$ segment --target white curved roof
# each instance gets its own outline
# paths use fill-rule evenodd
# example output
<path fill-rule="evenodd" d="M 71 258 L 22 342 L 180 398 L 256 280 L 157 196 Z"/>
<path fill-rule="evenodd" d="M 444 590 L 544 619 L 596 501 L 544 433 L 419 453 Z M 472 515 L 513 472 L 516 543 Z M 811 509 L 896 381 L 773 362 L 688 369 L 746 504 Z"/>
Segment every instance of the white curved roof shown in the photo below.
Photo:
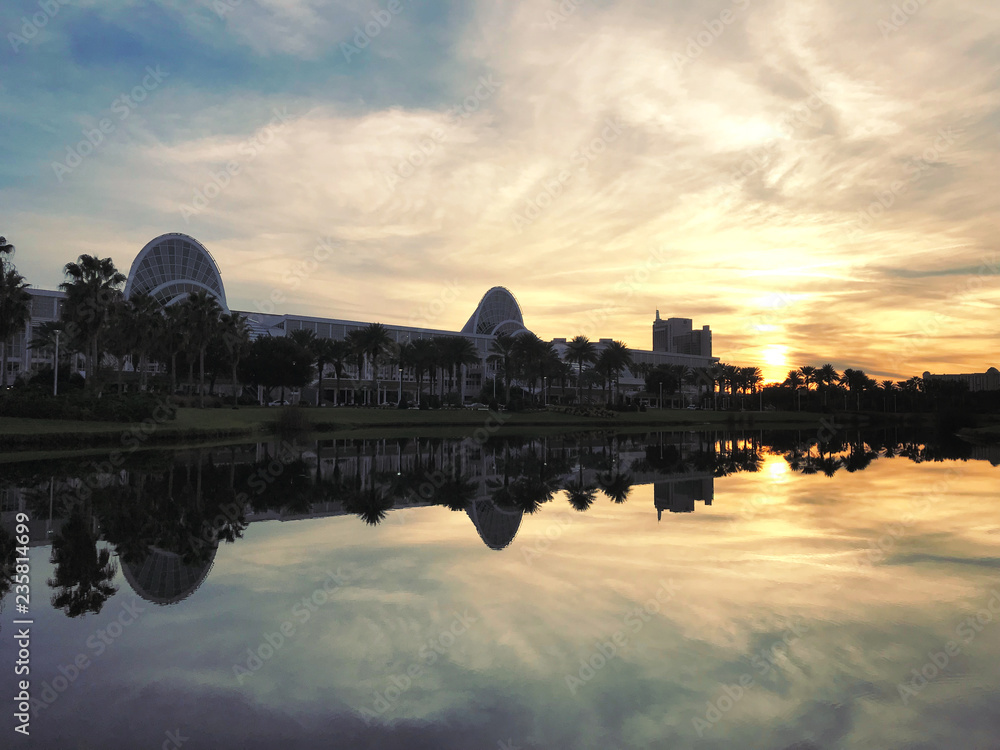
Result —
<path fill-rule="evenodd" d="M 223 283 L 217 263 L 205 247 L 195 238 L 179 233 L 168 233 L 155 238 L 145 245 L 132 263 L 125 289 L 125 297 L 141 293 L 149 295 L 165 306 L 176 303 L 195 291 L 204 290 L 215 296 L 224 310 L 228 311 Z"/>
<path fill-rule="evenodd" d="M 499 286 L 489 289 L 481 300 L 472 316 L 460 332 L 468 334 L 476 334 L 497 335 L 502 333 L 513 334 L 526 330 L 520 308 L 512 293 L 504 287 Z"/>

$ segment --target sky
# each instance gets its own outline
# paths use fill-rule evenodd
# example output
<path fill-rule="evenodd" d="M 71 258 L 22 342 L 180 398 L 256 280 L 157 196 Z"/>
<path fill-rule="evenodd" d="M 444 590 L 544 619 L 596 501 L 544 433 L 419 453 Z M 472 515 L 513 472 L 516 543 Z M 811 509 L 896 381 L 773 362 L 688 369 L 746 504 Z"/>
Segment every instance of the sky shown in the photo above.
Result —
<path fill-rule="evenodd" d="M 769 380 L 802 363 L 860 368 L 879 379 L 933 372 L 975 372 L 1000 363 L 996 322 L 1000 288 L 1000 140 L 1000 8 L 986 0 L 837 0 L 562 0 L 423 2 L 416 0 L 217 0 L 143 3 L 126 0 L 6 0 L 0 13 L 0 230 L 17 248 L 15 264 L 33 287 L 56 288 L 63 266 L 84 252 L 112 258 L 123 272 L 150 238 L 179 231 L 198 238 L 219 262 L 230 307 L 452 329 L 461 327 L 489 287 L 503 284 L 517 296 L 528 327 L 545 339 L 583 334 L 649 349 L 654 312 L 712 326 L 715 355 L 735 364 L 761 366 Z"/>

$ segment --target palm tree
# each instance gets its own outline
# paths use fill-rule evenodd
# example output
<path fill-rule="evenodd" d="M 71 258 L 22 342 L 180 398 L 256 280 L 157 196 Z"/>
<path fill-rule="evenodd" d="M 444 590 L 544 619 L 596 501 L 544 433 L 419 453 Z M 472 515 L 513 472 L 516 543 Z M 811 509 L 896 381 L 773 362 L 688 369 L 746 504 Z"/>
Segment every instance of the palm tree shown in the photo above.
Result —
<path fill-rule="evenodd" d="M 620 402 L 620 390 L 619 386 L 621 374 L 626 370 L 631 369 L 633 362 L 631 354 L 626 344 L 620 341 L 612 341 L 604 350 L 602 354 L 606 353 L 608 371 L 613 377 L 615 385 L 615 395 Z"/>
<path fill-rule="evenodd" d="M 240 361 L 248 349 L 251 343 L 250 331 L 245 317 L 237 313 L 223 314 L 220 319 L 219 334 L 229 357 L 233 387 L 233 404 L 234 408 L 238 407 L 240 390 L 237 376 Z"/>
<path fill-rule="evenodd" d="M 327 362 L 333 367 L 336 380 L 336 389 L 335 406 L 339 406 L 339 401 L 341 386 L 341 378 L 348 360 L 351 355 L 351 348 L 349 343 L 345 340 L 332 340 L 326 353 L 328 358 Z"/>
<path fill-rule="evenodd" d="M 16 247 L 12 244 L 8 243 L 6 238 L 0 235 L 0 255 L 8 255 L 13 253 Z"/>
<path fill-rule="evenodd" d="M 7 360 L 8 356 L 7 342 L 24 329 L 30 317 L 31 297 L 27 290 L 29 286 L 12 265 L 0 259 L 0 369 L 0 389 L 6 389 Z"/>
<path fill-rule="evenodd" d="M 363 377 L 366 352 L 365 334 L 363 329 L 355 329 L 347 333 L 345 337 L 346 344 L 352 358 L 357 369 L 357 379 L 356 377 L 357 388 L 355 392 L 355 403 L 357 400 L 357 395 L 361 388 L 361 382 Z"/>
<path fill-rule="evenodd" d="M 812 384 L 817 382 L 816 376 L 817 374 L 817 368 L 807 365 L 799 368 L 799 372 L 801 373 L 806 389 L 809 390 Z"/>
<path fill-rule="evenodd" d="M 340 358 L 341 356 L 338 350 L 338 346 L 341 342 L 326 338 L 318 338 L 314 346 L 314 356 L 316 360 L 318 379 L 318 383 L 317 406 L 323 406 L 323 395 L 324 391 L 323 384 L 324 371 L 327 364 L 332 364 L 335 357 Z"/>
<path fill-rule="evenodd" d="M 581 393 L 583 368 L 584 363 L 592 364 L 597 359 L 597 351 L 595 346 L 586 335 L 576 335 L 567 345 L 565 356 L 568 361 L 576 362 L 578 366 L 577 399 L 578 404 L 581 402 L 582 392 Z"/>
<path fill-rule="evenodd" d="M 465 367 L 480 364 L 481 360 L 477 349 L 471 340 L 463 336 L 450 336 L 439 340 L 442 344 L 450 374 L 453 390 L 456 374 L 462 378 L 460 386 L 461 399 L 464 404 L 464 389 L 465 379 L 463 373 Z"/>
<path fill-rule="evenodd" d="M 80 336 L 87 345 L 87 382 L 90 389 L 98 388 L 100 353 L 99 339 L 107 321 L 111 306 L 121 295 L 121 288 L 127 278 L 117 270 L 111 258 L 100 258 L 84 254 L 77 261 L 66 264 L 64 271 L 69 280 L 60 284 L 60 289 L 67 294 L 64 309 L 64 317 L 74 325 Z"/>
<path fill-rule="evenodd" d="M 135 294 L 130 297 L 128 310 L 127 323 L 131 329 L 129 335 L 133 345 L 133 350 L 137 357 L 137 369 L 140 373 L 140 387 L 144 389 L 146 384 L 147 369 L 146 365 L 152 350 L 158 340 L 162 337 L 165 327 L 162 309 L 155 299 L 145 294 Z"/>
<path fill-rule="evenodd" d="M 393 342 L 388 330 L 382 323 L 371 323 L 361 330 L 361 339 L 363 351 L 371 366 L 372 388 L 377 404 L 378 392 L 378 372 L 379 358 L 383 356 Z"/>
<path fill-rule="evenodd" d="M 829 390 L 833 387 L 834 383 L 838 382 L 840 376 L 832 364 L 826 363 L 818 371 L 819 382 L 823 383 L 824 389 L 824 405 L 828 403 Z"/>
<path fill-rule="evenodd" d="M 171 383 L 171 396 L 177 392 L 177 356 L 184 347 L 185 339 L 185 327 L 183 317 L 183 308 L 176 304 L 163 309 L 162 334 L 160 342 L 162 349 L 161 355 L 165 355 L 170 361 Z"/>
<path fill-rule="evenodd" d="M 407 358 L 414 374 L 418 389 L 417 394 L 417 405 L 419 406 L 422 400 L 422 384 L 425 373 L 430 373 L 436 365 L 437 349 L 432 339 L 419 339 L 406 345 L 405 349 Z"/>
<path fill-rule="evenodd" d="M 487 361 L 494 366 L 494 370 L 502 369 L 504 380 L 504 403 L 509 402 L 511 369 L 514 361 L 516 350 L 514 338 L 507 334 L 501 333 L 496 336 L 491 346 Z"/>
<path fill-rule="evenodd" d="M 803 380 L 801 372 L 798 370 L 790 370 L 786 378 L 782 384 L 796 390 L 803 386 Z"/>
<path fill-rule="evenodd" d="M 181 303 L 186 330 L 193 349 L 197 350 L 199 359 L 199 408 L 204 408 L 205 364 L 205 354 L 211 340 L 218 330 L 222 311 L 216 298 L 205 290 L 200 290 L 191 294 Z"/>

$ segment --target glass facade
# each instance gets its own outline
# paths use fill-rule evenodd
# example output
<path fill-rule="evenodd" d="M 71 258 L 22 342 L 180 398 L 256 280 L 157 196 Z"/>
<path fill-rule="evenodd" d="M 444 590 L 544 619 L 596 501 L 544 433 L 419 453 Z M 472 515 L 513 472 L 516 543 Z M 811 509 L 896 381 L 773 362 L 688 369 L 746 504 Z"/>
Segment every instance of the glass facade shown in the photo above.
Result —
<path fill-rule="evenodd" d="M 196 291 L 206 290 L 216 297 L 222 307 L 227 309 L 223 284 L 217 264 L 205 248 L 194 238 L 181 234 L 165 234 L 151 241 L 137 256 L 131 268 L 125 292 L 127 296 L 142 293 L 149 295 L 166 307 Z"/>
<path fill-rule="evenodd" d="M 483 297 L 473 315 L 462 329 L 462 333 L 470 333 L 483 335 L 514 334 L 526 330 L 518 303 L 509 290 L 503 287 L 493 287 Z"/>

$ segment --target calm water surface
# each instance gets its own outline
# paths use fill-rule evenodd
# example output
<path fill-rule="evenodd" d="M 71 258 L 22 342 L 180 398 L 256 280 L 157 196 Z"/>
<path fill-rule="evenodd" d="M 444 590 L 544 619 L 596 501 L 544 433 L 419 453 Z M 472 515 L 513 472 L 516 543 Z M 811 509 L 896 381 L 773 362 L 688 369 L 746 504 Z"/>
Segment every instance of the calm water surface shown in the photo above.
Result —
<path fill-rule="evenodd" d="M 819 445 L 808 434 L 578 436 L 491 442 L 425 440 L 289 442 L 149 455 L 114 473 L 98 463 L 3 465 L 3 525 L 10 531 L 17 511 L 32 516 L 31 690 L 35 705 L 29 741 L 12 732 L 14 592 L 4 596 L 0 648 L 5 704 L 3 747 L 76 748 L 567 748 L 995 748 L 1000 746 L 1000 527 L 998 449 L 931 445 L 884 434 Z"/>

